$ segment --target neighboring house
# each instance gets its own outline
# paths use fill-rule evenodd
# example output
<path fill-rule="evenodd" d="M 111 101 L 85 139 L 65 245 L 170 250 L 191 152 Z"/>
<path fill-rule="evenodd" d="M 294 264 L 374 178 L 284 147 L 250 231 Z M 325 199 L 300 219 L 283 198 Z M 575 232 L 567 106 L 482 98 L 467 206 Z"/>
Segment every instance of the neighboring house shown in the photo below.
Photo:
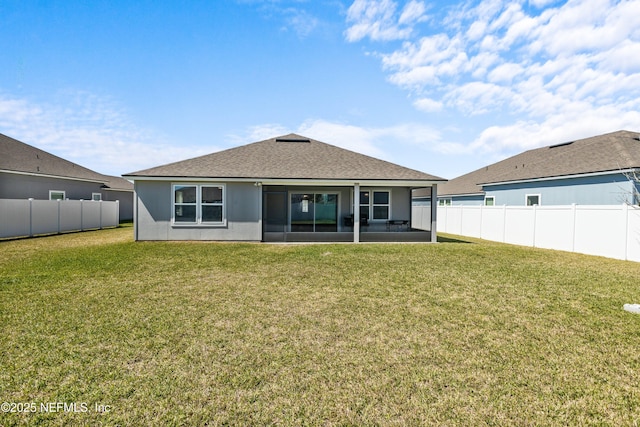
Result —
<path fill-rule="evenodd" d="M 135 181 L 135 240 L 220 240 L 253 241 L 417 241 L 435 240 L 435 214 L 430 233 L 411 229 L 411 189 L 435 186 L 444 179 L 294 134 L 290 134 L 195 158 L 123 175 Z"/>
<path fill-rule="evenodd" d="M 119 201 L 120 220 L 129 220 L 133 218 L 133 184 L 129 181 L 120 177 L 103 175 L 2 134 L 0 134 L 0 199 L 32 199 L 48 200 L 55 199 Z"/>
<path fill-rule="evenodd" d="M 640 132 L 618 131 L 607 134 L 530 150 L 456 178 L 438 186 L 438 205 L 504 205 L 513 206 L 536 205 L 612 205 L 625 203 L 638 204 L 635 197 L 637 184 L 627 177 L 640 169 Z"/>

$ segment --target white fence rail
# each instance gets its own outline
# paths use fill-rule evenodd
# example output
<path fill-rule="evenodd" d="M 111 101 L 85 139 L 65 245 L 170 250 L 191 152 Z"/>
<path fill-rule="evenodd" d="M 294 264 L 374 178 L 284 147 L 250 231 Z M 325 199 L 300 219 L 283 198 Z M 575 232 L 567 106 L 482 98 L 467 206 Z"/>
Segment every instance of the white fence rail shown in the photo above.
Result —
<path fill-rule="evenodd" d="M 119 226 L 119 201 L 52 200 L 16 199 L 0 199 L 0 238 L 30 237 L 34 236 L 115 227 Z"/>
<path fill-rule="evenodd" d="M 589 206 L 585 205 L 520 207 L 510 206 L 448 206 L 438 207 L 437 215 L 437 231 L 442 232 L 513 244 L 581 253 L 625 260 L 640 261 L 640 209 L 626 205 Z M 414 207 L 414 210 L 429 209 L 428 207 Z M 419 228 L 414 221 L 414 227 Z"/>

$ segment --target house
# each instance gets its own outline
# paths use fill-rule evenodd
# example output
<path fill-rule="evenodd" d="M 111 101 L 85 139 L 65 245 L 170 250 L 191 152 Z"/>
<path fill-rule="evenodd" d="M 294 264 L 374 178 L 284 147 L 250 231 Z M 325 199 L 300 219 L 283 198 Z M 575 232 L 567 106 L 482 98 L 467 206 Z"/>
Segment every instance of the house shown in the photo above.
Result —
<path fill-rule="evenodd" d="M 629 179 L 629 175 L 640 169 L 640 133 L 621 130 L 611 133 L 530 150 L 456 178 L 438 186 L 438 205 L 500 205 L 515 206 L 538 205 L 613 205 L 625 203 L 636 204 L 637 183 Z"/>
<path fill-rule="evenodd" d="M 134 181 L 135 193 L 135 240 L 321 241 L 436 241 L 435 214 L 430 232 L 411 229 L 411 192 L 412 188 L 437 187 L 444 179 L 298 135 L 289 134 L 199 157 L 123 175 Z"/>
<path fill-rule="evenodd" d="M 45 200 L 62 199 L 119 201 L 120 219 L 124 220 L 133 219 L 133 183 L 120 177 L 103 175 L 2 134 L 0 134 L 0 199 L 36 199 Z"/>

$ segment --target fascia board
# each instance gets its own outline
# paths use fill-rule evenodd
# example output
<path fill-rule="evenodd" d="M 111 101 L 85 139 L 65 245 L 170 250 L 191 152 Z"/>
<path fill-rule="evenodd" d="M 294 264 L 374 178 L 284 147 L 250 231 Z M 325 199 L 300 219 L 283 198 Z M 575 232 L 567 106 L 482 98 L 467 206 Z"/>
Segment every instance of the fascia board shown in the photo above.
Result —
<path fill-rule="evenodd" d="M 292 179 L 270 178 L 240 178 L 218 177 L 150 177 L 141 176 L 123 175 L 124 178 L 136 181 L 156 181 L 179 182 L 242 182 L 257 183 L 261 185 L 273 185 L 322 186 L 353 186 L 357 184 L 361 186 L 413 187 L 419 188 L 424 187 L 429 187 L 434 184 L 438 184 L 447 181 L 431 180 L 426 181 L 416 180 L 359 180 L 355 179 L 351 180 L 317 179 Z"/>

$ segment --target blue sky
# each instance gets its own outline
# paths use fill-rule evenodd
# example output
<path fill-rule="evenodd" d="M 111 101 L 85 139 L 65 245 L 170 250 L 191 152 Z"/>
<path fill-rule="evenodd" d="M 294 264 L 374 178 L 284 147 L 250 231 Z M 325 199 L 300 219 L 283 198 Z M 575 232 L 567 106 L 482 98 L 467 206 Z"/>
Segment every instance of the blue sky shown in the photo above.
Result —
<path fill-rule="evenodd" d="M 450 179 L 527 149 L 623 129 L 640 131 L 640 0 L 620 1 L 594 0 L 467 1 L 321 0 L 308 1 L 248 0 L 192 1 L 1 1 L 0 8 L 0 132 L 100 172 L 117 175 L 293 132 Z"/>

